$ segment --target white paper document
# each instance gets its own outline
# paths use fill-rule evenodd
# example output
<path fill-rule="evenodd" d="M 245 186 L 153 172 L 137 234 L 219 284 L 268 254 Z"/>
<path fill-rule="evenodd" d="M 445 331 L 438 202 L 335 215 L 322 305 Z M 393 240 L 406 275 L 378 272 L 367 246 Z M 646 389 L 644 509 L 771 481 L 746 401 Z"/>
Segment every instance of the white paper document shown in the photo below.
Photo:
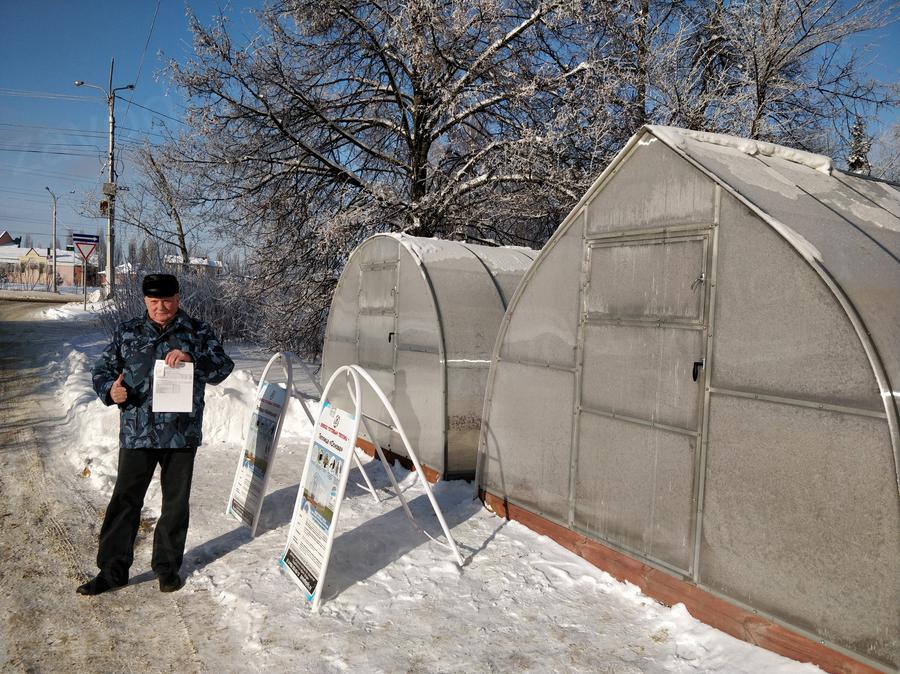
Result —
<path fill-rule="evenodd" d="M 192 401 L 194 365 L 190 362 L 180 362 L 177 367 L 168 367 L 164 360 L 156 360 L 154 370 L 154 376 L 152 398 L 152 412 L 192 412 Z"/>

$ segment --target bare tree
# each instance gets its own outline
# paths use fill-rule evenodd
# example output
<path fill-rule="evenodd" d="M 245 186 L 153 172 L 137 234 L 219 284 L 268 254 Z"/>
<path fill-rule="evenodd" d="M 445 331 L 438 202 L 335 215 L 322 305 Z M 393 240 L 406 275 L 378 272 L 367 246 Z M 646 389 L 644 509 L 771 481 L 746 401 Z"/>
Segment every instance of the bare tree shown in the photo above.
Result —
<path fill-rule="evenodd" d="M 898 19 L 896 4 L 874 0 L 745 0 L 741 2 L 710 1 L 683 4 L 683 11 L 673 13 L 679 45 L 663 54 L 672 54 L 670 66 L 660 71 L 675 75 L 661 80 L 658 88 L 660 117 L 674 124 L 771 141 L 815 151 L 827 151 L 842 156 L 846 154 L 850 139 L 846 132 L 857 118 L 868 118 L 884 106 L 895 106 L 898 101 L 896 89 L 865 78 L 863 56 L 847 44 L 851 37 Z M 838 146 L 832 143 L 836 133 Z"/>
<path fill-rule="evenodd" d="M 32 259 L 21 261 L 19 262 L 21 283 L 29 290 L 34 290 L 40 283 L 44 274 L 44 265 Z"/>
<path fill-rule="evenodd" d="M 171 64 L 173 79 L 190 97 L 189 132 L 172 149 L 167 161 L 189 177 L 193 202 L 215 209 L 217 221 L 239 247 L 250 250 L 246 275 L 238 287 L 254 299 L 271 343 L 309 352 L 318 349 L 333 286 L 349 251 L 370 234 L 384 231 L 540 246 L 614 153 L 644 123 L 667 123 L 746 136 L 817 150 L 836 116 L 867 113 L 894 100 L 879 84 L 862 79 L 857 54 L 839 48 L 849 36 L 879 25 L 895 10 L 883 2 L 823 0 L 476 0 L 464 4 L 437 0 L 324 0 L 314 3 L 278 0 L 258 12 L 259 29 L 250 40 L 235 42 L 223 17 L 206 27 L 192 15 L 195 55 L 189 62 Z"/>
<path fill-rule="evenodd" d="M 146 145 L 133 152 L 136 168 L 141 178 L 120 202 L 117 215 L 121 223 L 134 227 L 144 235 L 177 252 L 184 265 L 189 265 L 191 248 L 205 223 L 198 214 L 197 203 L 191 196 L 193 188 L 188 185 L 189 176 L 179 169 L 181 165 L 170 157 L 170 149 L 165 146 L 153 147 Z"/>
<path fill-rule="evenodd" d="M 381 3 L 328 1 L 319 3 L 280 2 L 259 12 L 260 34 L 251 44 L 235 46 L 222 21 L 208 28 L 193 19 L 196 59 L 173 67 L 175 79 L 197 104 L 189 118 L 201 137 L 179 144 L 205 198 L 227 205 L 219 211 L 241 242 L 256 251 L 250 286 L 277 316 L 271 328 L 304 331 L 306 346 L 317 343 L 335 279 L 348 252 L 362 239 L 376 231 L 401 231 L 424 236 L 468 236 L 501 242 L 540 244 L 620 142 L 604 103 L 615 84 L 596 63 L 605 56 L 595 34 L 586 39 L 577 15 L 559 1 L 446 3 L 429 0 Z"/>
<path fill-rule="evenodd" d="M 873 146 L 872 175 L 876 177 L 900 184 L 900 122 L 896 122 L 874 139 Z"/>

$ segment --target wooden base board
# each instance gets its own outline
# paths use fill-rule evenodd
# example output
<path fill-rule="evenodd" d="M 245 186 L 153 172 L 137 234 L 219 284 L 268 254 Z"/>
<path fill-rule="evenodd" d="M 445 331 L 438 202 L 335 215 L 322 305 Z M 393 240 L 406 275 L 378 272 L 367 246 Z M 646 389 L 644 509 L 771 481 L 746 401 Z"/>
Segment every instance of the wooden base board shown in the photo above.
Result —
<path fill-rule="evenodd" d="M 406 469 L 411 471 L 415 470 L 414 464 L 408 457 L 397 454 L 387 449 L 383 449 L 384 456 L 390 463 L 398 463 Z M 374 444 L 361 438 L 357 438 L 357 447 L 373 458 L 377 456 Z M 422 464 L 423 473 L 427 481 L 431 484 L 437 483 L 441 477 L 440 473 L 426 465 Z"/>
<path fill-rule="evenodd" d="M 795 633 L 785 627 L 730 603 L 686 581 L 654 568 L 520 507 L 514 505 L 491 493 L 479 490 L 480 497 L 487 508 L 501 517 L 517 521 L 538 533 L 549 537 L 621 581 L 628 581 L 639 587 L 647 595 L 668 606 L 682 602 L 693 617 L 732 636 L 800 662 L 810 662 L 833 674 L 880 674 L 878 670 L 806 637 Z"/>

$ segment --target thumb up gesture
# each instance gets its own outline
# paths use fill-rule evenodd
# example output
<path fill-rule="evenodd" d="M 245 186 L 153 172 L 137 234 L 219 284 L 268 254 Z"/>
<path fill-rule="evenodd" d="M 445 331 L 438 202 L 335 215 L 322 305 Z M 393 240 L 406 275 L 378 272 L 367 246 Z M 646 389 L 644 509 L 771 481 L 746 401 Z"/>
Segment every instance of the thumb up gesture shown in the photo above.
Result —
<path fill-rule="evenodd" d="M 119 404 L 123 403 L 127 400 L 128 392 L 124 384 L 123 385 L 124 372 L 121 372 L 110 389 L 110 396 L 114 403 Z"/>

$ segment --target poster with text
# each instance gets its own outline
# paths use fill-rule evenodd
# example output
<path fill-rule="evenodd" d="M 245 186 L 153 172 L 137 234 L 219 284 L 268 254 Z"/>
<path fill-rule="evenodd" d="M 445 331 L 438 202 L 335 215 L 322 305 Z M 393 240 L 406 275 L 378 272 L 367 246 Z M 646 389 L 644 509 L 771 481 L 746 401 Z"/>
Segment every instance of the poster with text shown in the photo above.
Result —
<path fill-rule="evenodd" d="M 356 427 L 354 416 L 326 402 L 314 432 L 295 506 L 287 546 L 281 562 L 305 589 L 308 602 L 312 600 L 318 585 L 324 577 L 328 561 L 327 556 L 336 526 L 336 514 L 339 509 L 338 495 L 342 493 L 350 467 L 351 452 L 356 440 L 354 433 Z"/>
<path fill-rule="evenodd" d="M 261 507 L 269 472 L 274 456 L 277 430 L 284 411 L 287 392 L 284 385 L 270 382 L 265 384 L 260 391 L 247 431 L 246 440 L 237 469 L 228 505 L 227 512 L 254 530 Z"/>

